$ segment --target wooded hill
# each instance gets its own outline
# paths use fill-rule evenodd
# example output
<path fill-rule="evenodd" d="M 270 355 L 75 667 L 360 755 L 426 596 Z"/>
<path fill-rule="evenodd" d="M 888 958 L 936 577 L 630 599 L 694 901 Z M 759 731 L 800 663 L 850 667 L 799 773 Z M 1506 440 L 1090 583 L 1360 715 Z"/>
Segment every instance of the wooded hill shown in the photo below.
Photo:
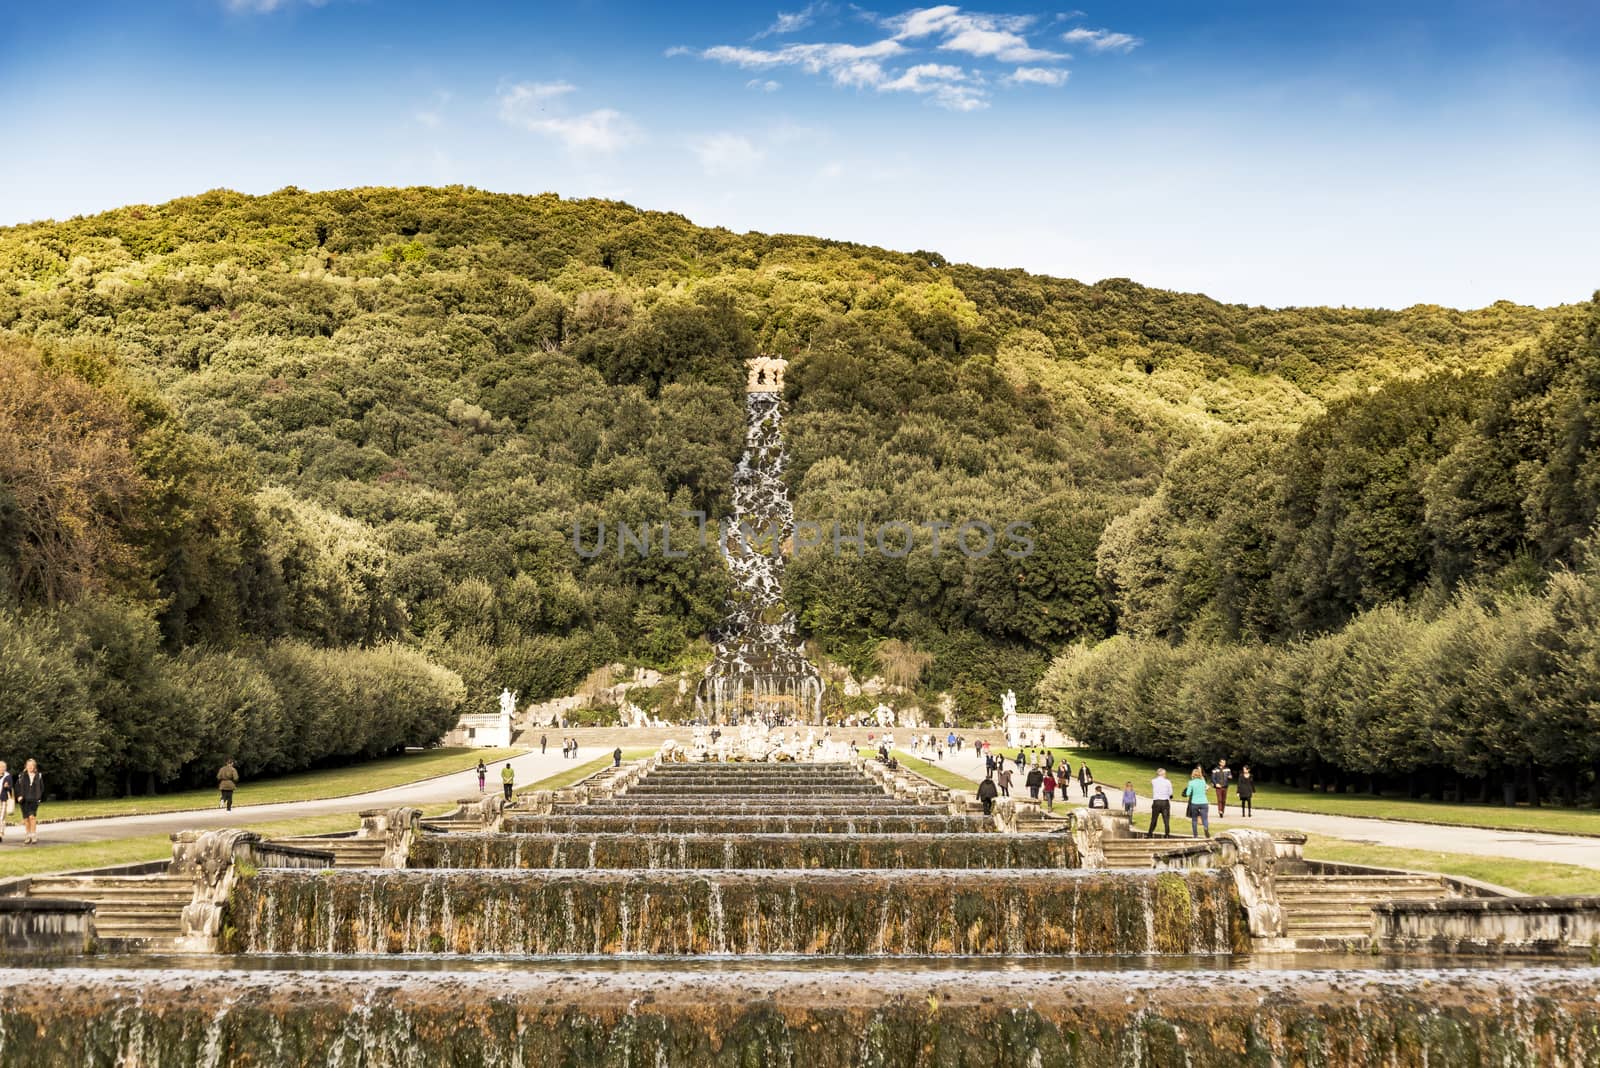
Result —
<path fill-rule="evenodd" d="M 714 547 L 679 558 L 576 554 L 573 524 L 655 523 L 692 509 L 723 517 L 743 431 L 741 360 L 761 351 L 788 357 L 789 478 L 799 517 L 820 522 L 1031 521 L 1036 552 L 1023 561 L 932 553 L 926 535 L 905 558 L 803 552 L 789 568 L 789 597 L 822 656 L 870 674 L 889 639 L 931 656 L 917 686 L 952 693 L 963 718 L 987 718 L 1008 685 L 1028 704 L 1051 657 L 1122 630 L 1142 643 L 1285 643 L 1332 632 L 1382 603 L 1431 619 L 1457 590 L 1542 592 L 1549 570 L 1575 560 L 1599 494 L 1585 419 L 1598 375 L 1594 308 L 1251 309 L 1112 279 L 1092 285 L 805 237 L 731 233 L 612 202 L 500 195 L 455 187 L 203 196 L 0 232 L 0 703 L 26 710 L 5 751 L 50 760 L 61 786 L 97 792 L 200 777 L 227 752 L 258 772 L 360 756 L 436 735 L 466 705 L 487 707 L 503 685 L 531 699 L 570 691 L 596 665 L 619 659 L 666 667 L 702 662 L 727 586 Z M 1060 670 L 1048 707 L 1078 716 L 1084 696 Z"/>

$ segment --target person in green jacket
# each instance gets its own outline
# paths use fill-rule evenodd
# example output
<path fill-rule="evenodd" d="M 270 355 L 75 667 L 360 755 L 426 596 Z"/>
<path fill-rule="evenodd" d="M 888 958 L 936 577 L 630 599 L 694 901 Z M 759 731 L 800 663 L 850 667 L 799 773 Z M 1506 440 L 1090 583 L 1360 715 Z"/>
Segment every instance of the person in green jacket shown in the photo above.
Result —
<path fill-rule="evenodd" d="M 1192 836 L 1198 837 L 1200 826 L 1204 825 L 1206 837 L 1210 838 L 1209 823 L 1209 801 L 1206 784 L 1201 767 L 1195 767 L 1191 773 L 1191 778 L 1182 793 L 1188 802 Z"/>
<path fill-rule="evenodd" d="M 509 760 L 502 768 L 501 776 L 505 800 L 509 802 L 512 798 L 514 778 L 514 771 Z"/>

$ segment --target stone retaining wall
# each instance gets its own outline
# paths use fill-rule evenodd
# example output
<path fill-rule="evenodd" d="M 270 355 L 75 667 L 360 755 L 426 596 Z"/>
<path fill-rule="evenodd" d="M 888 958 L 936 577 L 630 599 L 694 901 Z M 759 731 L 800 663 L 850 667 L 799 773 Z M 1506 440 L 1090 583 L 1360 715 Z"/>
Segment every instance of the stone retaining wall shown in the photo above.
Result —
<path fill-rule="evenodd" d="M 1600 897 L 1532 897 L 1451 899 L 1433 902 L 1394 902 L 1374 906 L 1374 942 L 1381 948 L 1414 951 L 1456 952 L 1548 956 L 1600 956 Z"/>
<path fill-rule="evenodd" d="M 94 906 L 86 902 L 24 897 L 2 897 L 0 901 L 0 960 L 40 957 L 65 957 L 85 954 L 92 949 L 94 940 Z"/>

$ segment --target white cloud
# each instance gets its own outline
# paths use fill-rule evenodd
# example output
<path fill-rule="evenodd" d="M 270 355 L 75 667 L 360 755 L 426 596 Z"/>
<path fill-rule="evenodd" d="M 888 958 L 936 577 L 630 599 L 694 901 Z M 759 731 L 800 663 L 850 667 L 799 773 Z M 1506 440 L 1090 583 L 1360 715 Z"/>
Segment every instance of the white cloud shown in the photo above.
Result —
<path fill-rule="evenodd" d="M 1033 16 L 965 13 L 952 4 L 930 8 L 913 10 L 885 20 L 884 25 L 895 31 L 895 39 L 912 40 L 940 35 L 945 39 L 937 46 L 940 50 L 961 52 L 981 58 L 993 58 L 1005 62 L 1028 62 L 1063 58 L 1062 54 L 1032 47 L 1021 33 L 1034 23 Z"/>
<path fill-rule="evenodd" d="M 754 39 L 793 33 L 811 24 L 817 14 L 828 10 L 829 5 L 813 3 L 798 12 L 790 13 L 780 12 L 773 23 L 765 30 L 755 35 Z"/>
<path fill-rule="evenodd" d="M 712 176 L 745 175 L 754 172 L 765 158 L 765 152 L 745 137 L 733 133 L 723 132 L 699 139 L 691 145 L 705 172 Z"/>
<path fill-rule="evenodd" d="M 912 66 L 898 77 L 877 86 L 878 90 L 884 92 L 899 91 L 930 95 L 934 102 L 951 110 L 962 111 L 977 110 L 987 106 L 986 95 L 974 77 L 959 66 L 929 63 Z"/>
<path fill-rule="evenodd" d="M 444 119 L 443 108 L 453 99 L 453 94 L 447 91 L 440 91 L 434 95 L 434 99 L 431 105 L 421 108 L 413 112 L 413 117 L 416 122 L 431 129 L 439 128 L 443 123 Z"/>
<path fill-rule="evenodd" d="M 883 91 L 905 91 L 921 93 L 930 91 L 940 83 L 965 80 L 966 74 L 961 67 L 929 63 L 916 65 L 908 69 L 896 79 L 884 83 L 877 88 Z"/>
<path fill-rule="evenodd" d="M 557 98 L 574 92 L 576 87 L 570 83 L 562 81 L 543 83 L 518 83 L 503 91 L 499 99 L 501 117 L 510 121 L 509 114 L 541 102 Z"/>
<path fill-rule="evenodd" d="M 1012 73 L 1005 76 L 1002 81 L 1011 85 L 1024 84 L 1052 86 L 1058 87 L 1066 83 L 1069 77 L 1069 71 L 1065 69 L 1033 67 L 1018 67 Z"/>
<path fill-rule="evenodd" d="M 603 108 L 576 115 L 555 114 L 546 115 L 546 108 L 577 90 L 572 84 L 563 81 L 546 83 L 518 83 L 501 92 L 498 101 L 501 120 L 514 127 L 556 138 L 570 150 L 584 152 L 612 152 L 638 140 L 638 128 L 623 114 L 615 109 Z"/>
<path fill-rule="evenodd" d="M 1004 62 L 1024 62 L 1057 59 L 1062 58 L 1062 54 L 1029 46 L 1025 38 L 1020 35 L 1007 31 L 972 27 L 961 31 L 939 45 L 940 50 L 964 52 L 979 57 L 992 57 Z"/>
<path fill-rule="evenodd" d="M 992 83 L 1062 86 L 1069 73 L 1050 64 L 1070 59 L 1069 54 L 1036 47 L 1028 40 L 1028 32 L 1043 32 L 1036 15 L 970 12 L 950 3 L 883 17 L 856 9 L 864 19 L 889 35 L 868 43 L 797 43 L 769 49 L 744 45 L 718 45 L 697 50 L 680 46 L 668 49 L 668 56 L 687 55 L 756 72 L 790 67 L 829 79 L 835 86 L 919 94 L 947 109 L 970 112 L 987 106 Z M 1065 33 L 1065 39 L 1081 43 L 1098 52 L 1129 51 L 1143 42 L 1128 34 L 1079 28 Z M 783 15 L 759 37 L 802 28 L 821 7 L 815 3 L 801 12 Z M 958 53 L 968 58 L 964 65 L 917 61 L 921 58 Z M 771 92 L 779 86 L 775 81 L 753 78 L 746 87 Z M 1057 16 L 1055 24 L 1081 13 Z"/>
<path fill-rule="evenodd" d="M 774 80 L 766 79 L 752 79 L 746 83 L 746 88 L 766 93 L 775 92 L 781 88 L 781 83 Z"/>
<path fill-rule="evenodd" d="M 837 43 L 797 44 L 774 50 L 765 50 L 739 46 L 715 46 L 697 53 L 701 58 L 749 69 L 768 69 L 781 66 L 794 66 L 813 74 L 826 74 L 837 84 L 845 86 L 873 86 L 886 77 L 879 61 L 903 54 L 905 48 L 891 38 L 863 45 Z"/>
<path fill-rule="evenodd" d="M 321 7 L 329 0 L 222 0 L 222 6 L 232 14 L 269 14 L 295 6 L 298 2 L 313 7 Z"/>
<path fill-rule="evenodd" d="M 1100 29 L 1090 29 L 1078 27 L 1062 35 L 1063 40 L 1070 44 L 1082 45 L 1099 52 L 1111 51 L 1128 52 L 1144 43 L 1142 39 L 1132 35 Z"/>

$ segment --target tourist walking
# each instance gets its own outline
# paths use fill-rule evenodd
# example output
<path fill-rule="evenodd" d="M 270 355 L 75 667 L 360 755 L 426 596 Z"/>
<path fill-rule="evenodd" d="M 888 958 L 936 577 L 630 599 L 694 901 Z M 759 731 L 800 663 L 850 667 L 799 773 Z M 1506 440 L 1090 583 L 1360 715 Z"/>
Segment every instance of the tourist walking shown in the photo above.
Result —
<path fill-rule="evenodd" d="M 477 764 L 476 771 L 479 792 L 482 794 L 486 793 L 486 785 L 487 767 L 481 757 Z"/>
<path fill-rule="evenodd" d="M 1082 792 L 1086 798 L 1089 794 L 1089 787 L 1094 781 L 1093 774 L 1086 762 L 1081 762 L 1078 774 L 1078 779 Z M 1063 770 L 1070 775 L 1070 764 L 1067 764 Z"/>
<path fill-rule="evenodd" d="M 15 790 L 24 823 L 24 844 L 37 844 L 37 812 L 43 797 L 43 778 L 34 759 L 30 758 L 25 763 L 23 771 L 17 778 Z"/>
<path fill-rule="evenodd" d="M 1012 771 L 1004 767 L 1002 760 L 1002 765 L 998 775 L 998 786 L 1002 797 L 1010 797 L 1010 788 L 1012 781 Z"/>
<path fill-rule="evenodd" d="M 1171 839 L 1170 823 L 1171 800 L 1173 796 L 1173 783 L 1167 777 L 1166 769 L 1159 768 L 1151 784 L 1151 813 L 1147 837 L 1153 839 L 1158 817 L 1162 820 L 1165 837 Z"/>
<path fill-rule="evenodd" d="M 1255 790 L 1255 784 L 1250 767 L 1246 764 L 1241 770 L 1237 785 L 1237 796 L 1243 817 L 1253 817 L 1253 805 L 1252 801 Z"/>
<path fill-rule="evenodd" d="M 1088 807 L 1091 809 L 1097 808 L 1109 810 L 1109 802 L 1104 792 L 1103 786 L 1096 785 L 1094 794 L 1090 797 Z"/>
<path fill-rule="evenodd" d="M 1047 771 L 1043 773 L 1041 788 L 1044 804 L 1047 811 L 1053 812 L 1054 795 L 1057 783 L 1051 772 Z"/>
<path fill-rule="evenodd" d="M 233 804 L 235 790 L 239 780 L 239 775 L 232 759 L 230 757 L 217 772 L 217 779 L 219 790 L 219 806 L 230 812 Z"/>
<path fill-rule="evenodd" d="M 1043 763 L 1044 769 L 1048 772 L 1054 769 L 1055 759 L 1052 751 L 1046 750 L 1043 757 Z"/>
<path fill-rule="evenodd" d="M 541 755 L 545 755 L 547 748 L 547 735 L 542 734 L 540 740 L 540 749 Z"/>
<path fill-rule="evenodd" d="M 1220 818 L 1225 816 L 1229 784 L 1232 782 L 1233 776 L 1225 759 L 1220 761 L 1211 771 L 1211 784 L 1217 794 L 1217 804 Z"/>
<path fill-rule="evenodd" d="M 570 738 L 570 752 L 571 758 L 575 760 L 578 759 L 579 745 L 575 737 Z"/>
<path fill-rule="evenodd" d="M 979 783 L 976 794 L 978 799 L 982 804 L 982 810 L 985 815 L 992 815 L 993 802 L 998 793 L 998 789 L 992 777 L 986 777 L 983 781 Z"/>
<path fill-rule="evenodd" d="M 15 784 L 5 762 L 0 761 L 0 842 L 4 841 L 6 824 L 14 804 Z"/>
<path fill-rule="evenodd" d="M 1029 769 L 1024 783 L 1028 787 L 1031 799 L 1038 800 L 1044 776 L 1042 771 L 1037 766 Z"/>
<path fill-rule="evenodd" d="M 614 767 L 620 767 L 622 759 L 623 751 L 620 746 L 615 748 L 613 753 Z"/>
<path fill-rule="evenodd" d="M 1127 781 L 1122 796 L 1122 805 L 1125 813 L 1131 818 L 1137 803 L 1137 796 L 1132 781 Z"/>
<path fill-rule="evenodd" d="M 1191 821 L 1191 837 L 1199 837 L 1200 825 L 1204 825 L 1205 837 L 1210 838 L 1209 823 L 1209 800 L 1206 784 L 1201 767 L 1197 766 L 1192 769 L 1190 780 L 1184 790 L 1184 796 L 1188 802 L 1187 813 Z"/>
<path fill-rule="evenodd" d="M 504 796 L 504 800 L 509 801 L 512 799 L 515 772 L 509 759 L 504 765 L 501 774 Z"/>

